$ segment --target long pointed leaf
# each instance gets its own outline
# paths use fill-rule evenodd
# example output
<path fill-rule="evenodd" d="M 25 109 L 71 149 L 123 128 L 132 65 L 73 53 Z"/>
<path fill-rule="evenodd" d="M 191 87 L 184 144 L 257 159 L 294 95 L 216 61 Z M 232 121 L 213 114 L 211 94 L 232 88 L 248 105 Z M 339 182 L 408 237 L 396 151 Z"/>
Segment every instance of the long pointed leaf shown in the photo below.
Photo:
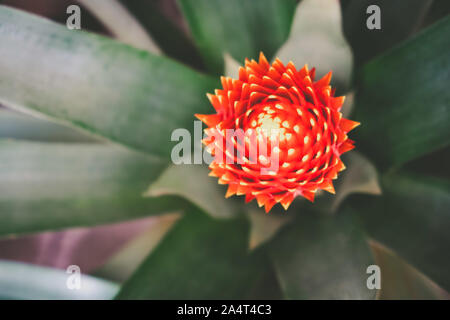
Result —
<path fill-rule="evenodd" d="M 151 217 L 152 221 L 149 227 L 129 241 L 121 248 L 102 266 L 94 272 L 94 275 L 104 278 L 120 282 L 126 281 L 136 270 L 144 260 L 153 250 L 178 219 L 180 218 L 180 214 L 176 213 L 172 214 L 169 214 L 158 217 Z"/>
<path fill-rule="evenodd" d="M 92 142 L 98 142 L 93 136 L 83 134 L 79 131 L 50 121 L 47 121 L 15 112 L 4 108 L 0 110 L 0 138 L 3 139 L 7 138 L 25 140 L 52 142 L 77 142 L 81 143 Z"/>
<path fill-rule="evenodd" d="M 128 46 L 107 38 L 83 32 L 69 30 L 63 26 L 20 11 L 0 6 L 0 103 L 27 111 L 45 115 L 138 150 L 169 158 L 172 145 L 170 141 L 172 131 L 177 128 L 191 129 L 195 113 L 207 112 L 209 108 L 205 93 L 213 90 L 217 86 L 215 81 L 167 58 L 157 56 Z"/>
<path fill-rule="evenodd" d="M 289 299 L 371 299 L 375 298 L 376 292 L 367 288 L 366 283 L 367 276 L 366 268 L 374 262 L 365 236 L 355 218 L 350 215 L 343 215 L 322 217 L 310 212 L 300 212 L 297 220 L 283 228 L 271 243 L 271 254 L 285 297 Z"/>
<path fill-rule="evenodd" d="M 447 290 L 450 288 L 450 257 L 448 253 L 450 249 L 450 185 L 447 180 L 402 174 L 384 176 L 381 181 L 383 192 L 383 197 L 353 196 L 344 206 L 352 206 L 362 220 L 369 235 L 379 242 L 394 250 L 400 256 Z"/>
<path fill-rule="evenodd" d="M 264 52 L 266 56 L 271 57 L 288 36 L 296 2 L 292 0 L 229 0 L 225 1 L 217 0 L 178 0 L 179 4 L 188 23 L 195 41 L 200 51 L 204 56 L 207 67 L 215 73 L 221 73 L 223 69 L 223 54 L 227 52 L 237 59 L 242 64 L 245 58 L 257 58 L 260 51 Z"/>
<path fill-rule="evenodd" d="M 225 198 L 225 191 L 223 187 L 218 185 L 216 180 L 208 176 L 209 170 L 206 166 L 192 165 L 172 165 L 167 168 L 150 186 L 144 195 L 148 197 L 158 197 L 164 195 L 174 195 L 182 197 L 193 203 L 205 212 L 216 218 L 225 218 L 235 216 L 238 211 L 237 206 L 233 200 Z"/>
<path fill-rule="evenodd" d="M 0 234 L 13 234 L 101 224 L 166 212 L 177 207 L 177 202 L 167 197 L 150 199 L 141 196 L 149 182 L 153 181 L 165 166 L 163 162 L 108 145 L 90 144 L 79 144 L 37 143 L 10 141 L 0 141 Z"/>
<path fill-rule="evenodd" d="M 369 242 L 374 253 L 375 259 L 381 271 L 381 289 L 378 298 L 382 300 L 415 299 L 449 299 L 450 297 L 448 293 L 427 277 L 395 254 L 396 253 L 373 240 Z"/>
<path fill-rule="evenodd" d="M 414 33 L 419 27 L 425 16 L 433 0 L 413 0 L 403 1 L 381 0 L 342 0 L 341 3 L 343 7 L 343 26 L 345 34 L 352 46 L 355 58 L 355 63 L 358 68 L 370 59 L 406 39 Z M 377 5 L 380 9 L 381 29 L 370 30 L 366 25 L 367 21 L 374 13 L 367 14 L 367 9 L 372 5 Z"/>
<path fill-rule="evenodd" d="M 157 54 L 161 54 L 160 50 L 146 31 L 131 13 L 117 0 L 98 0 L 94 1 L 84 0 L 77 0 L 101 21 L 104 25 L 118 40 L 136 47 Z"/>
<path fill-rule="evenodd" d="M 179 20 L 167 17 L 164 11 L 165 2 L 134 0 L 120 0 L 123 5 L 127 7 L 130 11 L 146 29 L 164 53 L 168 56 L 200 70 L 204 69 L 203 61 L 191 38 L 188 36 L 181 18 Z"/>
<path fill-rule="evenodd" d="M 138 270 L 122 288 L 117 297 L 119 299 L 234 299 L 245 298 L 267 268 L 267 264 L 257 252 L 251 254 L 247 251 L 248 235 L 248 225 L 245 220 L 215 220 L 205 215 L 194 212 L 189 212 L 173 227 L 155 250 L 144 262 Z"/>
<path fill-rule="evenodd" d="M 378 58 L 372 61 L 364 67 L 361 79 L 361 89 L 356 96 L 355 117 L 361 123 L 361 127 L 357 130 L 358 138 L 358 147 L 363 150 L 381 165 L 385 167 L 397 167 L 408 161 L 449 145 L 450 141 L 450 93 L 447 87 L 450 80 L 450 40 L 448 36 L 450 32 L 450 16 L 432 26 L 410 41 Z"/>
<path fill-rule="evenodd" d="M 292 61 L 299 69 L 305 64 L 316 68 L 316 73 L 319 79 L 331 71 L 333 72 L 332 84 L 340 85 L 340 88 L 348 88 L 351 79 L 353 63 L 352 51 L 345 39 L 342 30 L 342 25 L 341 10 L 338 1 L 332 0 L 302 0 L 297 6 L 290 33 L 289 38 L 277 52 L 276 56 L 285 62 Z"/>

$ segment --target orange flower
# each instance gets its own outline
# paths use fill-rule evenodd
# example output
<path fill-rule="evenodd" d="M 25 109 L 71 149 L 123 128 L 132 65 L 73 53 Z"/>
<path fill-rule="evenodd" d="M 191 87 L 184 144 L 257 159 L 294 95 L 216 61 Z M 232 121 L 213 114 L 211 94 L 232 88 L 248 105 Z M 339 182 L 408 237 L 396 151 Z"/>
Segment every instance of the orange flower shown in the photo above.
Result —
<path fill-rule="evenodd" d="M 235 194 L 246 196 L 246 203 L 256 198 L 260 207 L 264 205 L 267 213 L 277 203 L 281 203 L 286 210 L 296 196 L 300 195 L 313 202 L 316 190 L 321 189 L 334 193 L 332 181 L 345 167 L 340 158 L 341 154 L 354 148 L 353 141 L 347 138 L 347 133 L 360 124 L 344 118 L 340 112 L 345 97 L 334 97 L 334 91 L 330 86 L 331 72 L 318 81 L 314 81 L 315 69 L 309 71 L 307 65 L 298 71 L 291 61 L 285 66 L 278 58 L 271 66 L 261 52 L 259 62 L 245 60 L 245 67 L 240 67 L 238 80 L 225 77 L 221 78 L 223 90 L 216 90 L 215 95 L 208 94 L 208 98 L 216 111 L 214 115 L 195 115 L 209 127 L 205 131 L 208 137 L 202 141 L 216 158 L 210 164 L 211 176 L 219 177 L 219 184 L 228 184 L 227 197 Z M 238 135 L 230 139 L 226 133 L 227 129 L 242 130 L 245 134 L 237 139 Z M 268 150 L 267 154 L 257 156 L 249 150 L 259 142 L 264 142 L 258 146 L 258 151 Z M 277 163 L 276 170 L 269 170 L 273 165 L 268 159 L 275 155 Z M 275 129 L 279 136 L 274 140 L 272 135 L 267 133 L 267 129 Z"/>

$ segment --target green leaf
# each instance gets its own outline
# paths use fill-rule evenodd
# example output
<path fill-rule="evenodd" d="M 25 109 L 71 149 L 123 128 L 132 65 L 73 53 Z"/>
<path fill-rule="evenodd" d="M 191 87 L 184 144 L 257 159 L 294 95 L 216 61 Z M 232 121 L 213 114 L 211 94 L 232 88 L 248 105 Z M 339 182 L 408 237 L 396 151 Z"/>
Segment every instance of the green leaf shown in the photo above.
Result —
<path fill-rule="evenodd" d="M 180 214 L 175 213 L 173 214 L 168 214 L 158 217 L 154 217 L 152 222 L 149 228 L 131 240 L 108 260 L 102 267 L 95 271 L 95 275 L 104 278 L 116 281 L 123 282 L 129 278 L 137 269 L 144 260 L 153 250 L 178 219 L 180 218 Z"/>
<path fill-rule="evenodd" d="M 293 215 L 289 215 L 286 213 L 281 213 L 273 211 L 269 214 L 264 212 L 264 210 L 248 209 L 246 212 L 251 224 L 251 228 L 249 244 L 249 249 L 253 250 L 254 249 L 267 242 L 286 224 L 292 221 Z"/>
<path fill-rule="evenodd" d="M 59 229 L 78 226 L 88 226 L 135 218 L 153 214 L 160 214 L 184 206 L 170 197 L 154 199 L 143 198 L 142 194 L 149 182 L 153 181 L 166 166 L 163 162 L 113 146 L 96 144 L 80 144 L 36 143 L 13 141 L 0 141 L 0 235 Z"/>
<path fill-rule="evenodd" d="M 136 49 L 107 38 L 83 32 L 69 30 L 65 27 L 26 13 L 0 6 L 0 71 L 0 103 L 30 112 L 37 113 L 86 130 L 132 148 L 168 158 L 172 147 L 170 141 L 172 131 L 177 128 L 193 128 L 194 113 L 207 113 L 211 108 L 204 94 L 213 90 L 218 84 L 213 80 L 169 59 Z"/>
<path fill-rule="evenodd" d="M 0 260 L 0 299 L 41 300 L 107 300 L 112 299 L 117 292 L 119 288 L 117 284 L 90 276 L 81 274 L 81 288 L 77 290 L 69 289 L 67 285 L 70 276 L 74 277 L 74 274 L 69 274 L 61 270 L 8 261 Z"/>
<path fill-rule="evenodd" d="M 206 166 L 196 165 L 172 165 L 167 168 L 156 181 L 151 184 L 145 195 L 149 197 L 158 197 L 166 195 L 176 195 L 185 198 L 212 216 L 219 218 L 224 218 L 233 216 L 237 213 L 238 209 L 233 201 L 225 198 L 226 189 L 218 185 L 217 179 L 208 175 L 210 171 Z"/>
<path fill-rule="evenodd" d="M 0 139 L 10 138 L 14 139 L 53 142 L 96 142 L 98 141 L 91 136 L 85 135 L 78 131 L 52 122 L 39 119 L 5 109 L 0 109 Z"/>
<path fill-rule="evenodd" d="M 327 216 L 320 216 L 312 212 L 298 212 L 299 215 L 295 222 L 288 225 L 280 231 L 270 244 L 271 254 L 282 289 L 286 298 L 291 299 L 371 299 L 375 297 L 375 292 L 367 288 L 366 283 L 367 277 L 366 268 L 374 263 L 363 232 L 353 216 L 349 215 Z"/>
<path fill-rule="evenodd" d="M 365 193 L 375 195 L 380 195 L 382 192 L 379 183 L 376 169 L 370 161 L 358 152 L 354 151 L 344 156 L 344 162 L 347 168 L 337 182 L 336 189 L 336 195 L 329 197 L 331 201 L 330 208 L 332 212 L 335 212 L 345 198 L 354 193 Z"/>
<path fill-rule="evenodd" d="M 225 52 L 224 57 L 224 64 L 225 62 L 224 74 L 226 77 L 230 77 L 234 79 L 239 79 L 239 69 L 242 65 L 235 60 L 232 56 Z"/>
<path fill-rule="evenodd" d="M 375 240 L 392 249 L 399 255 L 448 291 L 450 287 L 450 256 L 446 253 L 450 251 L 450 201 L 450 184 L 447 180 L 401 174 L 383 176 L 381 182 L 383 197 L 354 196 L 345 205 L 353 207 L 363 221 L 367 231 Z"/>
<path fill-rule="evenodd" d="M 356 131 L 359 148 L 385 168 L 390 167 L 397 167 L 408 161 L 449 145 L 450 139 L 450 128 L 448 124 L 450 117 L 450 94 L 447 88 L 450 78 L 450 57 L 448 53 L 450 49 L 450 18 L 446 18 L 425 30 L 412 40 L 372 61 L 364 67 L 361 77 L 360 89 L 356 97 L 355 116 L 356 120 L 361 122 L 361 127 Z"/>
<path fill-rule="evenodd" d="M 129 11 L 117 0 L 98 0 L 94 1 L 84 0 L 78 0 L 81 4 L 89 10 L 117 39 L 125 43 L 133 46 L 160 55 L 161 51 L 143 27 Z"/>
<path fill-rule="evenodd" d="M 374 241 L 369 242 L 374 253 L 376 264 L 380 267 L 381 273 L 381 289 L 378 298 L 382 300 L 401 300 L 412 299 L 416 300 L 421 299 L 444 299 L 446 300 L 450 298 L 449 294 L 426 276 L 396 255 L 393 251 Z"/>
<path fill-rule="evenodd" d="M 349 86 L 352 73 L 352 52 L 343 35 L 342 30 L 341 12 L 339 2 L 334 0 L 302 0 L 297 6 L 289 37 L 285 44 L 278 51 L 276 56 L 286 63 L 291 60 L 299 69 L 305 64 L 316 68 L 317 75 L 319 78 L 331 71 L 333 72 L 333 82 L 338 83 L 345 88 Z"/>
<path fill-rule="evenodd" d="M 137 271 L 123 286 L 117 297 L 119 299 L 243 299 L 258 281 L 260 276 L 266 272 L 267 264 L 258 251 L 251 254 L 247 251 L 248 235 L 248 224 L 244 219 L 216 220 L 205 215 L 194 212 L 189 212 L 173 227 L 159 245 L 140 267 Z"/>
<path fill-rule="evenodd" d="M 414 160 L 406 164 L 402 169 L 407 172 L 416 173 L 421 175 L 432 176 L 445 179 L 450 180 L 450 166 L 447 164 L 450 163 L 450 146 L 445 148 L 429 154 Z"/>
<path fill-rule="evenodd" d="M 286 39 L 288 35 L 296 2 L 295 0 L 229 0 L 225 1 L 217 0 L 177 0 L 188 23 L 197 46 L 204 57 L 207 67 L 213 72 L 218 74 L 223 72 L 223 55 L 226 51 L 241 63 L 247 58 L 257 58 L 261 50 L 269 59 Z"/>
<path fill-rule="evenodd" d="M 343 26 L 345 35 L 352 47 L 355 58 L 355 64 L 358 68 L 370 59 L 406 39 L 418 30 L 433 0 L 410 0 L 406 1 L 378 0 L 342 0 L 341 3 L 343 7 Z M 373 13 L 367 13 L 367 8 L 371 5 L 377 5 L 380 9 L 381 29 L 370 30 L 367 26 L 367 20 Z"/>
<path fill-rule="evenodd" d="M 121 0 L 122 4 L 127 7 L 152 36 L 152 37 L 167 56 L 171 57 L 193 67 L 203 70 L 204 68 L 203 62 L 201 57 L 184 27 L 183 20 L 166 17 L 166 12 L 164 12 L 164 3 L 155 1 L 129 0 Z"/>
<path fill-rule="evenodd" d="M 350 116 L 353 112 L 354 106 L 354 99 L 355 93 L 353 90 L 348 92 L 345 95 L 345 99 L 344 103 L 340 112 L 341 112 L 344 118 L 350 118 Z"/>

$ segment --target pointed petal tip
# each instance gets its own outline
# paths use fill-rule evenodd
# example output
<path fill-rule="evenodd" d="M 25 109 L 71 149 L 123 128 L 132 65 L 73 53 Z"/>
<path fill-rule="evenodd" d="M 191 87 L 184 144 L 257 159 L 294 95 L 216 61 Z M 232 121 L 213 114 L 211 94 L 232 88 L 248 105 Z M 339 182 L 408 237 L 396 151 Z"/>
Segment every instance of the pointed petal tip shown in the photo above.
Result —
<path fill-rule="evenodd" d="M 303 191 L 302 194 L 303 198 L 304 197 L 311 202 L 314 203 L 315 193 L 311 191 Z"/>
<path fill-rule="evenodd" d="M 218 114 L 212 114 L 208 115 L 200 114 L 195 114 L 195 117 L 204 123 L 209 127 L 211 128 L 216 126 L 217 125 L 221 122 L 221 116 Z"/>
<path fill-rule="evenodd" d="M 236 194 L 236 190 L 231 186 L 233 185 L 229 185 L 227 191 L 225 195 L 225 199 L 226 197 L 227 199 Z"/>
<path fill-rule="evenodd" d="M 342 104 L 343 106 L 345 100 L 345 96 L 340 96 L 338 97 L 332 97 L 330 100 L 330 106 L 335 110 L 339 111 L 342 108 Z"/>
<path fill-rule="evenodd" d="M 354 145 L 352 140 L 348 139 L 339 147 L 339 152 L 342 156 L 342 154 L 347 152 L 355 148 L 355 145 Z"/>
<path fill-rule="evenodd" d="M 264 51 L 260 51 L 259 56 L 259 63 L 263 62 L 265 64 L 267 63 L 268 65 L 268 61 L 263 52 Z"/>
<path fill-rule="evenodd" d="M 287 202 L 289 203 L 281 203 L 281 204 L 285 211 L 287 211 L 291 203 L 292 202 Z"/>
<path fill-rule="evenodd" d="M 245 199 L 245 203 L 248 203 L 252 201 L 255 197 L 250 193 L 248 193 L 247 195 L 246 193 Z"/>
<path fill-rule="evenodd" d="M 329 71 L 328 73 L 316 82 L 315 81 L 315 86 L 319 88 L 321 87 L 325 87 L 329 85 L 332 77 L 332 71 Z"/>
<path fill-rule="evenodd" d="M 273 207 L 276 203 L 274 200 L 270 200 L 266 202 L 265 207 L 265 212 L 268 214 Z"/>
<path fill-rule="evenodd" d="M 340 122 L 340 126 L 345 133 L 347 133 L 360 125 L 361 125 L 361 123 L 356 121 L 350 120 L 345 118 L 341 118 Z"/>
<path fill-rule="evenodd" d="M 327 186 L 326 186 L 323 188 L 322 189 L 332 194 L 333 194 L 337 193 L 335 191 L 335 189 L 331 181 L 330 182 Z"/>

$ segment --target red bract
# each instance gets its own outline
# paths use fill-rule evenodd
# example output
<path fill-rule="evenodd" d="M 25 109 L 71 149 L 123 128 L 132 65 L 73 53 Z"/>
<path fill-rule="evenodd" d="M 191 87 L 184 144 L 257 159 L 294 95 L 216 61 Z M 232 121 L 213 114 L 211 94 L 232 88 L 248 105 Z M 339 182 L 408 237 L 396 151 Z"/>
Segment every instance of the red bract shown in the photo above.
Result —
<path fill-rule="evenodd" d="M 209 127 L 205 131 L 208 137 L 203 142 L 216 158 L 210 165 L 211 175 L 219 178 L 219 184 L 228 184 L 227 197 L 235 194 L 246 196 L 246 202 L 256 198 L 259 206 L 264 206 L 267 213 L 277 202 L 287 209 L 295 197 L 300 195 L 313 202 L 316 190 L 321 189 L 334 193 L 332 181 L 345 167 L 340 158 L 341 154 L 354 148 L 353 141 L 347 138 L 347 133 L 360 124 L 344 118 L 340 112 L 345 97 L 334 97 L 334 91 L 330 86 L 331 72 L 318 81 L 314 81 L 315 69 L 309 71 L 307 65 L 298 71 L 291 61 L 285 66 L 278 58 L 271 66 L 261 52 L 259 62 L 246 60 L 245 67 L 240 67 L 238 80 L 225 77 L 221 78 L 223 89 L 215 91 L 215 95 L 207 94 L 217 114 L 196 116 Z M 252 161 L 249 149 L 257 142 L 265 141 L 268 152 L 266 156 L 260 155 Z M 267 157 L 271 157 L 276 152 L 278 157 L 278 169 L 263 173 L 261 169 L 267 169 L 270 165 Z M 228 129 L 245 131 L 245 139 L 229 139 L 225 132 Z M 276 145 L 265 129 L 278 129 L 279 135 Z M 224 147 L 229 141 L 232 149 Z M 217 160 L 219 154 L 224 161 Z"/>

